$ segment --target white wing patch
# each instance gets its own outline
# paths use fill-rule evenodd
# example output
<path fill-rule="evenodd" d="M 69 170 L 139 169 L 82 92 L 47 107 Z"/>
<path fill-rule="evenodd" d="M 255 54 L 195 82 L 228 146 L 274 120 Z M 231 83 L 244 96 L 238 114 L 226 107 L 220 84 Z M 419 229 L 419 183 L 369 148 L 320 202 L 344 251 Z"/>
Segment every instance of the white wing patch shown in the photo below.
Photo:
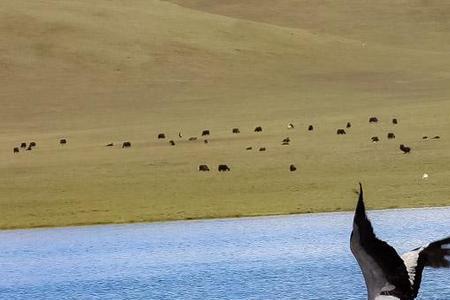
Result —
<path fill-rule="evenodd" d="M 379 296 L 375 297 L 375 300 L 399 300 L 400 298 L 393 296 L 387 296 L 381 295 L 383 296 Z"/>
<path fill-rule="evenodd" d="M 381 292 L 388 292 L 394 290 L 396 287 L 388 282 L 386 282 L 386 283 L 381 290 Z"/>
<path fill-rule="evenodd" d="M 401 257 L 404 262 L 405 265 L 409 276 L 409 280 L 412 286 L 414 284 L 416 274 L 416 270 L 419 258 L 420 253 L 427 247 L 425 246 L 416 250 L 403 254 Z"/>

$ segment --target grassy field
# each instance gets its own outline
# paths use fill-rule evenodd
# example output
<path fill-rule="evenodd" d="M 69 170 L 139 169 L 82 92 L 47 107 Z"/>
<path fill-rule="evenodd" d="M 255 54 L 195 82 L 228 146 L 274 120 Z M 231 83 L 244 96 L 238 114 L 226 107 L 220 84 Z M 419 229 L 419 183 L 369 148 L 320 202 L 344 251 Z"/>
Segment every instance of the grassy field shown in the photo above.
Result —
<path fill-rule="evenodd" d="M 357 181 L 364 182 L 369 208 L 416 207 L 450 205 L 450 5 L 440 1 L 302 1 L 296 0 L 224 1 L 214 0 L 132 1 L 43 0 L 4 2 L 0 11 L 0 228 L 14 228 L 297 213 L 354 209 Z M 36 149 L 13 154 L 12 148 L 21 142 L 37 141 Z M 349 120 L 353 125 L 344 136 L 336 136 L 336 129 L 344 127 Z M 397 147 L 402 143 L 412 146 L 412 152 L 404 156 Z M 232 172 L 217 173 L 218 163 L 228 163 Z M 200 136 L 203 129 L 212 130 L 207 145 Z M 212 172 L 197 172 L 198 164 L 209 164 Z M 247 146 L 268 148 L 266 152 L 246 151 Z M 368 123 L 369 115 L 381 119 L 377 125 Z M 133 143 L 130 149 L 119 148 L 123 140 Z M 281 139 L 291 137 L 291 146 L 281 146 Z M 168 134 L 166 141 L 155 138 L 160 131 Z M 440 135 L 440 140 L 422 140 L 424 136 Z M 381 140 L 377 145 L 370 142 L 370 136 L 379 136 Z M 398 137 L 387 141 L 386 134 L 392 131 Z M 291 162 L 297 166 L 297 172 L 288 172 Z M 263 133 L 252 132 L 257 125 L 263 126 Z M 240 127 L 240 135 L 230 133 L 233 127 Z M 63 136 L 69 143 L 62 147 L 58 142 Z M 305 130 L 310 123 L 316 127 L 313 133 Z M 393 116 L 399 119 L 398 126 L 391 123 Z M 421 180 L 422 173 L 429 173 L 428 180 Z M 197 141 L 187 141 L 190 136 L 200 137 Z M 295 129 L 287 129 L 287 123 L 294 123 Z M 115 147 L 104 147 L 109 142 L 117 143 Z M 173 139 L 177 145 L 170 146 L 167 139 Z"/>

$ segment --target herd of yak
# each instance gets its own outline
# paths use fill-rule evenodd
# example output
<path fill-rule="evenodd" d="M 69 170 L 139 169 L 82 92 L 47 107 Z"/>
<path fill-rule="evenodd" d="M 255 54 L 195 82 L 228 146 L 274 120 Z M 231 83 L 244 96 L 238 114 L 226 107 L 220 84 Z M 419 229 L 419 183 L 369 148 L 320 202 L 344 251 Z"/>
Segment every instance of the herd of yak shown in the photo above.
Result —
<path fill-rule="evenodd" d="M 24 142 L 20 143 L 21 146 L 13 147 L 13 153 L 16 154 L 22 150 L 26 151 L 30 151 L 38 145 L 33 141 L 28 143 Z M 351 122 L 347 122 L 345 128 L 339 128 L 335 131 L 337 135 L 347 135 L 346 129 L 352 128 Z M 230 171 L 230 167 L 225 164 L 219 164 L 217 168 L 218 172 L 225 172 Z M 404 154 L 411 153 L 411 147 L 401 144 L 399 148 Z M 198 171 L 203 172 L 207 172 L 211 169 L 205 164 L 198 165 Z M 132 142 L 126 141 L 122 143 L 122 148 L 130 148 Z M 378 123 L 378 117 L 369 117 L 369 123 Z M 374 143 L 380 142 L 379 136 L 372 136 L 370 140 Z M 289 137 L 286 138 L 281 141 L 281 145 L 289 145 L 290 141 Z M 210 136 L 210 130 L 202 130 L 202 137 Z M 387 139 L 395 139 L 395 135 L 392 131 L 387 134 Z M 60 145 L 66 145 L 68 142 L 66 138 L 63 138 L 59 140 Z M 259 133 L 263 131 L 262 126 L 257 126 L 253 131 Z M 296 165 L 292 164 L 288 168 L 292 172 L 297 171 Z M 158 139 L 166 139 L 165 133 L 159 133 L 157 136 Z M 239 134 L 240 132 L 239 128 L 232 128 L 232 134 Z M 398 118 L 392 118 L 392 124 L 397 125 L 398 123 Z M 314 131 L 314 125 L 309 125 L 307 129 L 309 131 Z M 172 146 L 176 145 L 175 140 L 169 140 L 169 144 Z M 290 123 L 287 126 L 289 130 L 294 128 L 294 124 Z M 189 137 L 188 140 L 193 141 L 197 140 L 197 137 Z M 266 151 L 266 147 L 259 147 L 258 151 Z M 110 143 L 104 146 L 109 147 L 114 146 L 114 143 Z M 430 139 L 440 139 L 440 136 L 435 136 Z M 252 150 L 254 147 L 246 147 L 245 150 Z M 203 142 L 207 145 L 208 139 L 204 138 Z M 182 132 L 178 133 L 179 138 L 182 138 Z M 422 139 L 428 139 L 428 136 L 423 136 Z"/>

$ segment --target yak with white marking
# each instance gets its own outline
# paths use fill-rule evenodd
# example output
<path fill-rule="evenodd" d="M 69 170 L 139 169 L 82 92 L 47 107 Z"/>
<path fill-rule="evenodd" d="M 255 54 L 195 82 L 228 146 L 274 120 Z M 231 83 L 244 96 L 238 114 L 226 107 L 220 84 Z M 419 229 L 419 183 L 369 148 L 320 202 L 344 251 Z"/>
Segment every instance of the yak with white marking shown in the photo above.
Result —
<path fill-rule="evenodd" d="M 230 171 L 230 169 L 228 165 L 224 164 L 219 164 L 218 166 L 218 170 L 219 172 L 223 172 Z"/>
<path fill-rule="evenodd" d="M 407 146 L 406 146 L 403 144 L 401 144 L 399 148 L 404 154 L 406 154 L 411 152 L 411 148 Z"/>

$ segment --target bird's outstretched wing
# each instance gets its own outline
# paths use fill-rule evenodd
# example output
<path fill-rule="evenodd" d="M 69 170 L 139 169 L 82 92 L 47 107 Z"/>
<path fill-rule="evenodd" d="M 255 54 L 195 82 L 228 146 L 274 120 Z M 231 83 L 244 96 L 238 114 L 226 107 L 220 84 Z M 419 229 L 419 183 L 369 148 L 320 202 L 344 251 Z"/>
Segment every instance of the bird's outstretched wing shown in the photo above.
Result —
<path fill-rule="evenodd" d="M 401 256 L 407 269 L 409 275 L 409 279 L 413 289 L 413 296 L 416 297 L 419 291 L 423 270 L 426 267 L 432 267 L 437 268 L 446 267 L 450 267 L 450 237 L 433 242 L 425 246 L 418 248 L 406 253 Z"/>
<path fill-rule="evenodd" d="M 366 214 L 363 198 L 363 191 L 360 183 L 359 198 L 354 217 L 351 239 L 351 249 L 360 266 L 365 279 L 369 295 L 369 298 L 374 298 L 378 295 L 389 295 L 397 297 L 399 299 L 411 299 L 412 289 L 406 267 L 403 261 L 394 248 L 387 243 L 377 238 L 373 230 L 371 223 Z"/>

